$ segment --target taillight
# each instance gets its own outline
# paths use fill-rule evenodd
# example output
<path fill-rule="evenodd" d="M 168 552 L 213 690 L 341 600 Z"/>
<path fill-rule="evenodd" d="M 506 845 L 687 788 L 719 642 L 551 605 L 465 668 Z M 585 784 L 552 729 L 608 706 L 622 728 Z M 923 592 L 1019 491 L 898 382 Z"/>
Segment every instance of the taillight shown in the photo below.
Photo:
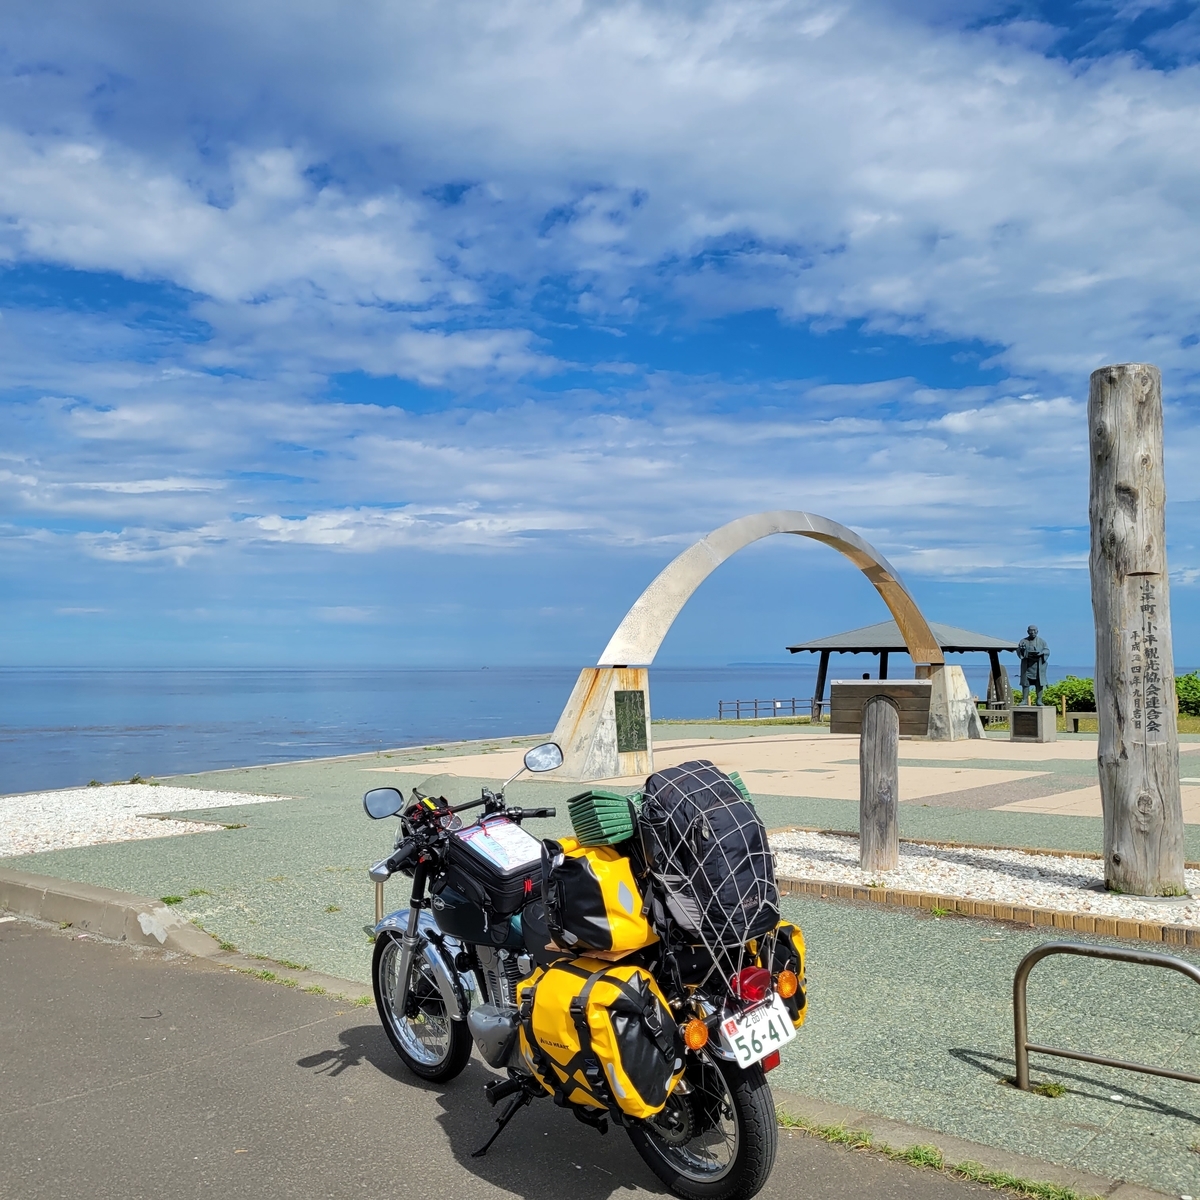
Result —
<path fill-rule="evenodd" d="M 747 1003 L 754 1004 L 765 1000 L 771 992 L 772 980 L 769 970 L 759 967 L 744 967 L 730 979 L 730 987 L 736 997 Z"/>

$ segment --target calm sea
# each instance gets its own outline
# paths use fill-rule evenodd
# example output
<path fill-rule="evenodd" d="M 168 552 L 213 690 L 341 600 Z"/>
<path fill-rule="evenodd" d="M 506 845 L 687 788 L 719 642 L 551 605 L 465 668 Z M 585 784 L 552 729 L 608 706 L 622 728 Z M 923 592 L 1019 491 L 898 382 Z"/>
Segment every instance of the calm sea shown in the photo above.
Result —
<path fill-rule="evenodd" d="M 579 668 L 497 668 L 468 670 L 366 669 L 124 669 L 0 668 L 0 795 L 131 778 L 343 754 L 393 747 L 551 731 Z M 715 718 L 720 699 L 811 698 L 816 672 L 811 661 L 777 665 L 652 669 L 651 704 L 655 718 Z M 854 679 L 875 663 L 845 657 L 830 674 Z M 986 689 L 986 666 L 965 667 L 973 690 Z"/>

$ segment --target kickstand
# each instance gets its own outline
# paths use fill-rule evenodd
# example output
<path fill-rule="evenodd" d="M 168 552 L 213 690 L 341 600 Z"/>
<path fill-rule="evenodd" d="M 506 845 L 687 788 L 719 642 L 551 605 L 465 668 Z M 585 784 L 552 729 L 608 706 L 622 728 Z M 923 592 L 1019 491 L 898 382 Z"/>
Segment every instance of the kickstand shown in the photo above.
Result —
<path fill-rule="evenodd" d="M 526 1091 L 522 1090 L 512 1101 L 497 1120 L 497 1128 L 485 1144 L 478 1150 L 472 1153 L 471 1157 L 475 1158 L 484 1156 L 520 1108 L 531 1103 L 531 1095 Z"/>

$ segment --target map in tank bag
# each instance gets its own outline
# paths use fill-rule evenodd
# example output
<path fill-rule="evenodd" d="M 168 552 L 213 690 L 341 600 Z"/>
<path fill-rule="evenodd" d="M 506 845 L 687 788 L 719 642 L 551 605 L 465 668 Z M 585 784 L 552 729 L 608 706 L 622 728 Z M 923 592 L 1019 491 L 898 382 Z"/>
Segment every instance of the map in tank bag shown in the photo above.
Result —
<path fill-rule="evenodd" d="M 462 829 L 455 833 L 455 837 L 503 872 L 534 865 L 540 862 L 541 843 L 517 824 L 502 817 Z"/>

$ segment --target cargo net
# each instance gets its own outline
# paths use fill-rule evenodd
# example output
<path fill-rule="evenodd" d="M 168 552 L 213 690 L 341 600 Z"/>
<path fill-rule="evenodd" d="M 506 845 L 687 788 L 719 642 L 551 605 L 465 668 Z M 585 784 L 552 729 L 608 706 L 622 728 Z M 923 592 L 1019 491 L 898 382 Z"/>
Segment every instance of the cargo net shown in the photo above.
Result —
<path fill-rule="evenodd" d="M 739 970 L 752 956 L 746 943 L 760 940 L 775 929 L 781 915 L 773 859 L 765 829 L 745 789 L 706 760 L 697 760 L 653 774 L 646 782 L 645 795 L 639 819 L 647 861 L 665 913 L 668 937 L 674 925 L 676 938 L 704 947 L 712 969 Z"/>

